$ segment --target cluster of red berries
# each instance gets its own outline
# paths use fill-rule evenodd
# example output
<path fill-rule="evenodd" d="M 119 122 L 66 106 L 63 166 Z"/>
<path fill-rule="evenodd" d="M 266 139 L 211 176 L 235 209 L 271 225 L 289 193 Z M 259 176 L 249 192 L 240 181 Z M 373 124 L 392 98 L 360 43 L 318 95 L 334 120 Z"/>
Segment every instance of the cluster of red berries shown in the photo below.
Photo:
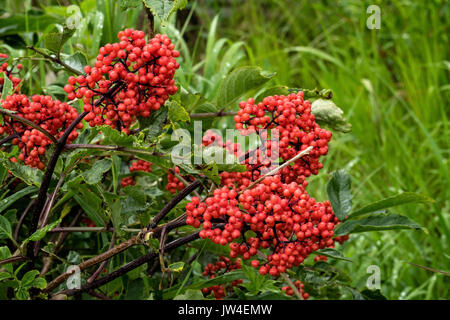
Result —
<path fill-rule="evenodd" d="M 202 201 L 195 196 L 186 206 L 186 223 L 197 228 L 201 226 L 200 237 L 210 239 L 214 242 L 223 245 L 229 244 L 231 259 L 240 256 L 247 260 L 254 256 L 263 249 L 269 249 L 269 254 L 263 258 L 258 257 L 250 262 L 252 266 L 259 269 L 259 273 L 277 276 L 294 266 L 298 266 L 313 252 L 321 248 L 334 247 L 335 240 L 342 243 L 346 238 L 333 239 L 335 226 L 340 222 L 332 210 L 330 202 L 318 202 L 306 192 L 307 183 L 306 178 L 312 174 L 317 174 L 322 165 L 319 161 L 320 156 L 327 154 L 331 133 L 319 127 L 312 112 L 309 101 L 305 101 L 303 92 L 286 96 L 265 97 L 261 103 L 255 104 L 253 98 L 240 103 L 240 110 L 235 118 L 237 129 L 244 135 L 255 133 L 259 134 L 263 143 L 255 150 L 245 153 L 240 150 L 240 146 L 229 141 L 225 143 L 216 135 L 209 133 L 202 139 L 205 146 L 215 143 L 237 155 L 248 170 L 244 172 L 221 172 L 222 187 L 215 190 L 211 196 Z M 274 165 L 269 156 L 280 157 L 282 161 L 287 161 L 309 147 L 312 147 L 310 153 L 271 176 L 267 176 L 251 188 L 248 187 L 265 173 L 262 169 L 272 169 Z M 222 229 L 213 227 L 217 223 L 225 224 Z"/>
<path fill-rule="evenodd" d="M 69 126 L 78 116 L 77 110 L 66 103 L 55 100 L 48 96 L 33 95 L 30 100 L 26 95 L 20 94 L 14 94 L 1 100 L 2 107 L 15 112 L 15 114 L 32 122 L 48 132 L 57 139 L 61 137 Z M 46 147 L 53 142 L 42 132 L 5 115 L 3 120 L 3 124 L 0 128 L 0 135 L 6 133 L 9 135 L 16 135 L 11 144 L 18 145 L 21 151 L 17 158 L 28 166 L 43 169 L 44 165 L 40 158 L 46 151 Z M 78 132 L 74 129 L 69 136 L 67 142 L 70 143 L 77 138 Z M 76 129 L 81 129 L 83 125 L 80 122 L 76 127 Z"/>
<path fill-rule="evenodd" d="M 294 283 L 295 287 L 297 288 L 301 295 L 302 295 L 303 299 L 307 300 L 309 298 L 309 294 L 304 291 L 304 284 L 302 283 L 298 280 L 297 279 Z M 291 296 L 294 295 L 294 289 L 289 286 L 283 286 L 282 289 L 286 294 Z"/>
<path fill-rule="evenodd" d="M 5 60 L 8 59 L 8 55 L 3 53 L 0 53 L 0 74 L 3 74 L 3 77 L 0 78 L 0 97 L 2 92 L 4 83 L 4 78 L 6 77 L 10 79 L 13 85 L 13 92 L 19 92 L 19 85 L 22 80 L 14 75 L 24 68 L 23 67 L 22 64 L 17 64 L 15 68 L 19 71 L 17 72 L 13 72 L 13 67 L 8 64 Z"/>
<path fill-rule="evenodd" d="M 151 172 L 152 170 L 151 165 L 152 167 L 152 163 L 143 160 L 140 160 L 133 162 L 129 168 L 130 172 L 140 171 L 147 172 Z M 133 185 L 134 186 L 136 182 L 135 181 L 134 177 L 130 176 L 126 177 L 121 180 L 121 184 L 122 188 L 127 187 L 125 186 Z"/>
<path fill-rule="evenodd" d="M 232 270 L 241 269 L 241 260 L 237 259 L 236 261 L 232 261 L 232 260 L 226 257 L 221 256 L 214 266 L 214 264 L 210 263 L 206 266 L 203 272 L 203 276 L 207 276 L 211 279 L 214 279 L 219 273 L 223 273 L 228 272 Z M 202 289 L 202 291 L 206 296 L 212 293 L 214 294 L 215 299 L 219 300 L 225 297 L 227 289 L 233 289 L 231 288 L 238 285 L 244 282 L 240 279 L 232 281 L 231 286 L 226 287 L 223 285 L 216 285 Z"/>
<path fill-rule="evenodd" d="M 239 103 L 240 109 L 234 119 L 236 123 L 235 127 L 244 135 L 248 135 L 254 133 L 267 136 L 267 130 L 271 130 L 272 138 L 278 138 L 278 144 L 271 146 L 267 146 L 268 150 L 273 149 L 278 149 L 278 154 L 284 162 L 292 158 L 300 152 L 312 146 L 313 148 L 308 155 L 297 160 L 294 165 L 284 168 L 281 172 L 284 181 L 288 183 L 294 181 L 306 187 L 305 178 L 312 174 L 316 174 L 324 166 L 319 161 L 320 157 L 328 153 L 328 144 L 332 137 L 332 133 L 320 127 L 315 121 L 315 116 L 311 112 L 311 105 L 309 101 L 304 99 L 304 94 L 302 91 L 284 96 L 270 96 L 263 99 L 261 103 L 255 104 L 254 98 Z"/>
<path fill-rule="evenodd" d="M 157 110 L 164 104 L 167 99 L 177 91 L 174 80 L 174 74 L 179 65 L 175 59 L 180 53 L 174 49 L 174 45 L 166 35 L 157 34 L 154 38 L 146 43 L 145 32 L 131 29 L 126 29 L 118 33 L 119 42 L 106 45 L 100 48 L 94 67 L 86 66 L 84 70 L 87 76 L 69 77 L 68 84 L 63 88 L 68 94 L 68 100 L 82 99 L 84 103 L 84 111 L 89 113 L 84 119 L 92 126 L 105 124 L 129 134 L 130 128 L 137 116 L 148 117 L 153 110 Z"/>
<path fill-rule="evenodd" d="M 170 172 L 168 172 L 168 182 L 165 188 L 172 194 L 182 190 L 186 187 L 184 183 L 173 174 Z M 182 176 L 186 181 L 190 182 L 194 178 L 192 176 L 188 175 L 184 176 Z M 181 176 L 179 167 L 176 166 L 174 169 L 174 173 Z"/>

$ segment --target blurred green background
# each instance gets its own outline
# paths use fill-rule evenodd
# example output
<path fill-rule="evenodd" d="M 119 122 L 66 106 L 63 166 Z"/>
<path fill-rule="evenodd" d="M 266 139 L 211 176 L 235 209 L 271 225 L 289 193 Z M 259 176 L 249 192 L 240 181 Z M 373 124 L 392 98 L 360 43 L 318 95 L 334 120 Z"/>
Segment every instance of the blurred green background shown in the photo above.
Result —
<path fill-rule="evenodd" d="M 450 272 L 450 215 L 448 158 L 450 135 L 448 118 L 450 89 L 449 78 L 449 45 L 450 5 L 448 1 L 375 1 L 348 0 L 340 1 L 264 0 L 240 1 L 201 0 L 192 2 L 167 24 L 161 25 L 156 21 L 158 31 L 170 34 L 181 52 L 181 69 L 177 72 L 178 81 L 185 87 L 205 93 L 213 91 L 224 74 L 236 65 L 256 65 L 277 75 L 268 86 L 283 85 L 291 87 L 332 89 L 334 102 L 342 108 L 353 129 L 350 134 L 335 134 L 329 154 L 324 161 L 324 168 L 318 176 L 310 178 L 310 194 L 321 200 L 326 199 L 325 186 L 329 173 L 336 169 L 345 168 L 351 173 L 354 193 L 354 207 L 404 191 L 418 192 L 434 198 L 436 204 L 403 206 L 394 211 L 404 214 L 425 227 L 422 231 L 402 231 L 353 235 L 344 246 L 344 254 L 353 259 L 353 263 L 339 262 L 359 283 L 354 284 L 364 288 L 368 265 L 378 265 L 381 270 L 381 292 L 391 299 L 450 299 L 450 281 L 448 276 L 411 265 L 406 262 Z M 126 27 L 148 29 L 146 14 L 139 1 L 127 0 L 42 1 L 4 0 L 0 2 L 0 51 L 7 51 L 14 57 L 33 55 L 25 45 L 43 46 L 40 37 L 72 14 L 66 7 L 73 4 L 80 8 L 80 23 L 75 34 L 62 49 L 64 53 L 71 54 L 79 50 L 85 54 L 88 62 L 94 60 L 100 45 L 115 41 L 117 32 Z M 25 69 L 30 70 L 25 76 L 24 92 L 40 91 L 56 95 L 68 76 L 57 72 L 46 61 L 24 60 Z M 365 24 L 371 14 L 366 11 L 369 5 L 378 5 L 381 11 L 380 29 L 368 29 Z"/>

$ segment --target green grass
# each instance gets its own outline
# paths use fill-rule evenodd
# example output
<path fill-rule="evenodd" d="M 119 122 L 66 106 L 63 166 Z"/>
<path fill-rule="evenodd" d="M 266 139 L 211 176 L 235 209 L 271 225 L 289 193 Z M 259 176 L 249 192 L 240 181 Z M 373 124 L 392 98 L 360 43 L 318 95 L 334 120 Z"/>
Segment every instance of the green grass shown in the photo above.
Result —
<path fill-rule="evenodd" d="M 448 45 L 449 5 L 443 1 L 318 1 L 234 1 L 231 9 L 212 5 L 215 1 L 201 1 L 197 10 L 204 24 L 208 24 L 210 13 L 203 4 L 207 2 L 215 12 L 221 9 L 220 33 L 235 41 L 246 41 L 249 62 L 278 74 L 274 83 L 297 87 L 314 88 L 332 88 L 334 100 L 344 111 L 353 128 L 352 134 L 335 136 L 322 173 L 310 181 L 318 199 L 324 199 L 327 174 L 337 168 L 347 168 L 353 177 L 354 207 L 402 191 L 415 191 L 436 199 L 436 205 L 413 205 L 394 209 L 425 226 L 424 231 L 411 232 L 407 231 L 378 233 L 351 237 L 351 241 L 345 245 L 345 253 L 354 260 L 353 264 L 346 264 L 346 269 L 357 279 L 367 279 L 366 267 L 373 264 L 381 268 L 382 292 L 390 298 L 413 299 L 450 299 L 449 277 L 408 265 L 406 261 L 450 272 L 449 223 L 450 219 L 448 158 L 450 135 L 448 118 L 449 112 L 449 78 Z M 374 2 L 381 7 L 381 30 L 366 29 L 366 7 Z"/>
<path fill-rule="evenodd" d="M 324 161 L 324 170 L 310 181 L 310 193 L 320 200 L 326 199 L 325 186 L 329 173 L 336 169 L 347 168 L 353 177 L 354 207 L 403 191 L 419 192 L 436 199 L 435 205 L 411 205 L 395 208 L 396 212 L 404 214 L 425 227 L 422 231 L 402 231 L 353 235 L 345 245 L 344 252 L 354 263 L 338 262 L 356 279 L 362 279 L 357 285 L 362 288 L 365 284 L 367 265 L 377 265 L 381 268 L 382 292 L 390 299 L 450 299 L 449 277 L 408 265 L 406 261 L 445 271 L 450 272 L 450 211 L 449 190 L 450 184 L 448 162 L 450 134 L 448 121 L 450 88 L 449 82 L 448 29 L 450 22 L 450 5 L 444 1 L 316 1 L 285 0 L 229 1 L 201 0 L 189 5 L 178 17 L 177 30 L 168 26 L 161 31 L 171 33 L 183 60 L 178 80 L 185 86 L 204 92 L 211 92 L 230 65 L 257 65 L 278 75 L 271 83 L 306 88 L 329 88 L 333 90 L 334 100 L 344 111 L 354 130 L 349 134 L 335 134 L 329 154 Z M 124 27 L 143 26 L 143 17 L 139 10 L 121 11 L 117 2 L 112 0 L 72 1 L 81 6 L 84 19 L 79 31 L 63 50 L 70 54 L 74 44 L 80 42 L 83 51 L 92 62 L 98 50 L 98 46 L 115 40 L 117 31 Z M 29 87 L 42 88 L 49 70 L 43 61 L 33 63 Z M 378 4 L 381 9 L 381 30 L 366 29 L 366 7 L 371 4 Z M 21 1 L 8 0 L 6 9 L 21 13 Z M 59 10 L 56 1 L 42 1 L 41 5 L 46 11 Z M 211 24 L 216 24 L 215 35 L 210 31 Z M 17 56 L 26 54 L 25 50 L 17 51 Z M 213 20 L 218 13 L 219 19 Z"/>

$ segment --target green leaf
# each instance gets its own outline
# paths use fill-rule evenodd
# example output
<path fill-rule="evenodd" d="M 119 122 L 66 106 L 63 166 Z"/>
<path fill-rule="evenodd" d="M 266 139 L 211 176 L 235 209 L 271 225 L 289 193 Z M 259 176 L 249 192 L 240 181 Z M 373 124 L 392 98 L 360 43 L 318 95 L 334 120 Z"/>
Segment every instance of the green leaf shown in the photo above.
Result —
<path fill-rule="evenodd" d="M 401 229 L 420 229 L 421 227 L 417 224 L 405 216 L 394 214 L 386 215 L 380 214 L 366 217 L 361 219 L 353 220 L 348 220 L 338 225 L 335 230 L 335 235 L 338 236 L 344 235 L 352 233 L 357 233 L 371 231 L 379 231 Z"/>
<path fill-rule="evenodd" d="M 169 265 L 168 268 L 172 272 L 181 272 L 184 268 L 185 263 L 182 261 L 178 262 L 176 262 Z"/>
<path fill-rule="evenodd" d="M 173 122 L 177 122 L 181 121 L 183 122 L 190 121 L 190 117 L 186 110 L 178 102 L 174 101 L 169 101 L 166 103 L 168 106 L 168 116 L 169 120 Z"/>
<path fill-rule="evenodd" d="M 163 23 L 167 21 L 171 14 L 175 12 L 184 8 L 187 4 L 188 0 L 143 0 L 144 5 L 149 8 L 153 15 L 157 16 Z"/>
<path fill-rule="evenodd" d="M 200 290 L 196 290 L 188 289 L 190 290 L 186 290 L 183 294 L 178 295 L 173 298 L 173 300 L 203 300 L 203 294 Z"/>
<path fill-rule="evenodd" d="M 147 141 L 152 141 L 159 136 L 167 120 L 168 114 L 168 108 L 160 108 L 159 110 L 152 112 L 148 118 L 138 117 L 140 128 L 143 129 L 149 128 L 148 129 Z"/>
<path fill-rule="evenodd" d="M 78 71 L 79 73 L 84 74 L 84 72 L 83 68 L 87 65 L 87 61 L 86 57 L 82 52 L 78 51 L 71 55 L 69 55 L 61 54 L 61 58 L 65 64 Z"/>
<path fill-rule="evenodd" d="M 53 223 L 47 225 L 40 229 L 36 231 L 29 237 L 25 240 L 25 242 L 32 241 L 36 241 L 40 240 L 45 237 L 46 234 L 50 231 L 56 227 L 60 224 L 62 219 L 58 219 L 58 220 L 53 222 Z"/>
<path fill-rule="evenodd" d="M 0 216 L 0 239 L 5 239 L 12 238 L 12 231 L 10 222 L 3 216 Z"/>
<path fill-rule="evenodd" d="M 346 119 L 343 116 L 343 112 L 333 101 L 325 99 L 317 99 L 312 103 L 311 108 L 311 112 L 315 115 L 316 121 L 320 124 L 325 124 L 334 130 L 346 133 L 351 131 L 351 124 L 347 123 Z"/>
<path fill-rule="evenodd" d="M 75 200 L 82 208 L 93 222 L 98 226 L 105 227 L 105 221 L 107 221 L 107 217 L 105 216 L 103 208 L 101 207 L 102 203 L 101 199 L 85 185 L 77 185 L 72 187 L 72 189 L 76 194 L 73 196 Z"/>
<path fill-rule="evenodd" d="M 272 87 L 265 89 L 254 97 L 256 103 L 262 102 L 262 101 L 265 97 L 277 95 L 288 95 L 289 93 L 288 87 L 286 86 L 274 86 L 276 87 Z"/>
<path fill-rule="evenodd" d="M 339 251 L 335 249 L 329 248 L 325 248 L 314 252 L 315 253 L 319 255 L 322 255 L 330 258 L 347 261 L 352 262 L 352 260 L 343 256 L 342 252 Z"/>
<path fill-rule="evenodd" d="M 423 203 L 434 202 L 434 200 L 426 196 L 420 194 L 409 192 L 405 192 L 382 200 L 374 202 L 359 209 L 355 211 L 351 214 L 349 218 L 353 218 L 359 216 L 369 213 L 409 203 Z"/>
<path fill-rule="evenodd" d="M 15 290 L 15 295 L 18 300 L 27 300 L 31 297 L 30 296 L 28 292 L 28 288 L 25 288 L 21 286 Z"/>
<path fill-rule="evenodd" d="M 8 272 L 0 272 L 0 281 L 7 279 L 12 278 L 12 275 Z"/>
<path fill-rule="evenodd" d="M 234 172 L 243 172 L 247 171 L 247 167 L 246 166 L 241 164 L 236 163 L 234 164 L 217 164 L 218 169 L 219 171 Z"/>
<path fill-rule="evenodd" d="M 217 164 L 213 163 L 209 163 L 211 164 L 203 165 L 201 171 L 205 176 L 219 186 L 221 178 L 219 175 L 218 168 Z"/>
<path fill-rule="evenodd" d="M 39 277 L 39 278 L 34 279 L 30 286 L 35 288 L 42 289 L 46 288 L 47 284 L 46 280 L 43 278 Z"/>
<path fill-rule="evenodd" d="M 370 300 L 387 300 L 387 298 L 383 295 L 379 289 L 375 290 L 372 290 L 366 289 L 362 291 L 361 292 L 365 299 Z"/>
<path fill-rule="evenodd" d="M 29 15 L 28 16 L 22 15 L 12 15 L 8 17 L 3 17 L 0 20 L 0 36 L 2 37 L 6 35 L 12 35 L 24 32 L 44 32 L 48 26 L 57 23 L 61 23 L 65 20 L 61 17 L 52 15 L 45 14 L 37 15 Z"/>
<path fill-rule="evenodd" d="M 119 3 L 120 3 L 120 7 L 122 10 L 133 9 L 137 7 L 142 1 L 140 0 L 120 0 Z"/>
<path fill-rule="evenodd" d="M 25 196 L 38 190 L 37 189 L 37 188 L 33 186 L 29 186 L 19 191 L 14 193 L 10 196 L 0 201 L 0 213 L 2 212 L 15 202 Z"/>
<path fill-rule="evenodd" d="M 13 84 L 11 80 L 6 76 L 2 79 L 4 79 L 3 87 L 1 97 L 3 97 L 4 100 L 5 98 L 13 93 Z"/>
<path fill-rule="evenodd" d="M 35 278 L 39 275 L 39 271 L 37 270 L 31 270 L 26 273 L 21 280 L 21 286 L 24 287 L 29 287 L 33 282 Z"/>
<path fill-rule="evenodd" d="M 93 166 L 88 170 L 83 172 L 82 173 L 81 175 L 87 184 L 96 184 L 100 182 L 103 176 L 103 174 L 110 170 L 112 166 L 112 162 L 111 159 L 103 159 L 95 162 Z"/>
<path fill-rule="evenodd" d="M 26 184 L 31 185 L 35 185 L 38 187 L 40 187 L 43 175 L 42 171 L 35 168 L 30 167 L 17 162 L 13 162 L 9 160 L 11 158 L 5 153 L 0 151 L 0 161 L 11 173 L 14 176 L 25 182 Z"/>
<path fill-rule="evenodd" d="M 61 49 L 65 42 L 72 37 L 76 30 L 75 28 L 70 29 L 65 25 L 63 26 L 56 24 L 54 28 L 43 36 L 44 47 L 56 53 L 59 53 Z"/>
<path fill-rule="evenodd" d="M 332 173 L 332 177 L 327 184 L 327 191 L 328 197 L 330 201 L 334 212 L 337 218 L 342 221 L 349 213 L 351 209 L 352 205 L 352 201 L 351 184 L 350 175 L 344 170 L 339 170 Z"/>
<path fill-rule="evenodd" d="M 132 135 L 128 136 L 128 135 L 124 133 L 114 129 L 109 126 L 105 125 L 101 125 L 103 126 L 98 126 L 93 129 L 98 132 L 102 132 L 104 136 L 103 143 L 103 144 L 108 145 L 112 144 L 115 145 L 123 147 L 129 147 L 133 146 L 134 138 Z"/>
<path fill-rule="evenodd" d="M 216 103 L 220 109 L 224 108 L 225 109 L 246 93 L 252 90 L 257 89 L 271 79 L 276 74 L 267 74 L 257 67 L 241 67 L 234 70 L 221 82 L 216 99 Z"/>
<path fill-rule="evenodd" d="M 0 249 L 0 260 L 4 260 L 9 258 L 12 256 L 10 251 L 8 247 L 6 246 L 1 246 Z M 8 263 L 8 264 L 3 265 L 0 267 L 5 268 L 5 270 L 11 273 L 13 272 L 13 268 L 12 263 Z"/>
<path fill-rule="evenodd" d="M 198 290 L 206 287 L 210 287 L 214 285 L 231 283 L 232 281 L 244 278 L 244 273 L 240 270 L 233 270 L 222 275 L 218 276 L 213 279 L 203 280 L 198 281 L 188 286 L 185 286 L 184 290 Z M 180 285 L 171 287 L 163 293 L 164 299 L 169 299 L 173 298 L 179 289 Z"/>

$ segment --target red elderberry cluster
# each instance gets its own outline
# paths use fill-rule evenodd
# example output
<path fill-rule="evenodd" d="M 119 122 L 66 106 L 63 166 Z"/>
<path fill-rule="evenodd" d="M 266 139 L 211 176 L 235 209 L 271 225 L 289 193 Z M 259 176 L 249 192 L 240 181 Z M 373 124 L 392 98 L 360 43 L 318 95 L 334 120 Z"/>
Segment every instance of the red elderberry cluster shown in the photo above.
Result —
<path fill-rule="evenodd" d="M 179 53 L 166 35 L 157 34 L 154 38 L 147 42 L 143 31 L 127 29 L 118 33 L 119 42 L 106 45 L 100 48 L 94 67 L 86 66 L 84 70 L 87 76 L 70 77 L 64 89 L 68 94 L 68 99 L 72 100 L 76 98 L 84 100 L 84 111 L 89 113 L 84 119 L 92 126 L 105 124 L 129 134 L 129 129 L 138 116 L 148 117 L 153 110 L 157 110 L 164 104 L 167 99 L 177 91 L 174 80 L 174 74 L 179 65 L 175 59 Z"/>
<path fill-rule="evenodd" d="M 20 94 L 13 94 L 0 101 L 3 108 L 16 112 L 17 115 L 34 123 L 51 134 L 57 139 L 61 137 L 69 126 L 78 116 L 77 110 L 66 103 L 55 100 L 48 96 L 33 95 L 30 100 L 26 95 Z M 42 132 L 5 115 L 4 114 L 3 124 L 0 128 L 0 135 L 6 134 L 11 135 L 16 135 L 11 144 L 18 145 L 21 151 L 17 158 L 28 166 L 43 169 L 44 165 L 40 157 L 46 153 L 46 147 L 53 142 Z M 70 143 L 77 138 L 78 132 L 74 129 L 70 134 L 66 143 Z M 80 122 L 75 129 L 81 129 L 83 125 Z"/>
<path fill-rule="evenodd" d="M 151 172 L 152 170 L 151 165 L 152 167 L 152 163 L 143 160 L 140 160 L 133 162 L 129 168 L 130 172 L 140 171 L 147 172 Z M 121 184 L 122 188 L 123 188 L 130 185 L 135 185 L 135 181 L 134 177 L 130 176 L 126 177 L 121 180 Z"/>
<path fill-rule="evenodd" d="M 275 129 L 278 131 L 273 133 L 279 140 L 277 145 L 281 159 L 285 161 L 289 160 L 302 151 L 312 146 L 313 148 L 308 155 L 297 160 L 292 167 L 287 167 L 280 172 L 284 181 L 289 183 L 294 181 L 306 187 L 305 179 L 312 174 L 316 174 L 324 166 L 319 161 L 320 156 L 326 155 L 328 151 L 328 144 L 332 136 L 331 132 L 321 128 L 315 121 L 315 116 L 311 112 L 311 105 L 309 101 L 304 99 L 304 93 L 300 92 L 284 96 L 272 96 L 264 98 L 261 103 L 255 104 L 254 98 L 239 103 L 240 109 L 234 119 L 236 123 L 235 127 L 244 135 L 255 133 L 266 134 L 262 131 Z"/>
<path fill-rule="evenodd" d="M 184 183 L 173 174 L 170 172 L 168 172 L 168 182 L 165 188 L 172 194 L 174 194 L 179 191 L 183 190 L 186 187 Z M 187 176 L 182 176 L 185 181 L 190 182 L 195 178 L 189 175 L 185 175 Z M 174 173 L 181 176 L 179 167 L 176 166 L 174 169 Z"/>
<path fill-rule="evenodd" d="M 15 76 L 15 75 L 19 73 L 19 72 L 13 72 L 14 67 L 9 65 L 6 61 L 7 58 L 8 60 L 8 55 L 3 53 L 0 53 L 0 74 L 3 74 L 3 77 L 0 78 L 0 98 L 3 89 L 4 81 L 4 77 L 6 77 L 10 79 L 13 85 L 13 92 L 19 92 L 19 84 L 23 80 L 19 78 Z M 22 64 L 17 64 L 15 68 L 19 71 L 23 68 Z"/>
<path fill-rule="evenodd" d="M 214 279 L 219 273 L 223 274 L 232 270 L 241 269 L 241 259 L 234 261 L 226 257 L 221 256 L 214 266 L 214 264 L 210 263 L 206 266 L 203 272 L 203 276 L 209 276 L 210 279 Z M 215 299 L 219 300 L 225 297 L 227 289 L 230 290 L 235 286 L 240 285 L 243 281 L 240 279 L 232 281 L 231 286 L 217 285 L 201 289 L 205 295 L 214 294 Z"/>
<path fill-rule="evenodd" d="M 309 298 L 309 294 L 304 291 L 304 284 L 302 283 L 298 280 L 297 279 L 294 283 L 295 287 L 297 288 L 301 295 L 302 295 L 303 299 L 307 300 Z M 283 286 L 282 289 L 286 294 L 291 296 L 294 295 L 294 289 L 289 286 Z"/>
<path fill-rule="evenodd" d="M 210 239 L 216 243 L 223 245 L 230 244 L 230 258 L 241 256 L 246 260 L 257 255 L 260 250 L 268 249 L 269 254 L 262 259 L 260 254 L 250 263 L 262 274 L 279 275 L 292 267 L 300 265 L 311 253 L 321 248 L 334 247 L 335 241 L 342 242 L 346 239 L 333 239 L 335 226 L 339 223 L 328 201 L 322 203 L 309 196 L 306 190 L 307 183 L 306 178 L 312 174 L 317 174 L 322 167 L 319 158 L 328 152 L 328 143 L 331 138 L 331 133 L 319 127 L 314 118 L 309 101 L 303 100 L 303 91 L 292 95 L 267 97 L 260 103 L 255 105 L 253 98 L 239 104 L 241 109 L 235 119 L 237 128 L 244 135 L 259 133 L 263 142 L 256 150 L 245 153 L 243 157 L 239 146 L 230 142 L 224 144 L 215 135 L 207 134 L 203 140 L 204 145 L 209 145 L 218 140 L 218 144 L 239 155 L 248 170 L 240 173 L 221 172 L 222 186 L 202 202 L 195 196 L 186 206 L 187 219 L 186 223 L 197 228 L 201 226 L 200 237 Z M 279 150 L 275 158 L 280 157 L 282 161 L 287 161 L 309 147 L 313 147 L 309 154 L 297 160 L 271 176 L 267 176 L 251 188 L 248 187 L 265 173 L 262 169 L 271 169 L 274 165 L 270 160 L 270 154 Z M 225 224 L 222 229 L 212 227 L 217 223 Z M 279 136 L 279 142 L 273 139 Z"/>

